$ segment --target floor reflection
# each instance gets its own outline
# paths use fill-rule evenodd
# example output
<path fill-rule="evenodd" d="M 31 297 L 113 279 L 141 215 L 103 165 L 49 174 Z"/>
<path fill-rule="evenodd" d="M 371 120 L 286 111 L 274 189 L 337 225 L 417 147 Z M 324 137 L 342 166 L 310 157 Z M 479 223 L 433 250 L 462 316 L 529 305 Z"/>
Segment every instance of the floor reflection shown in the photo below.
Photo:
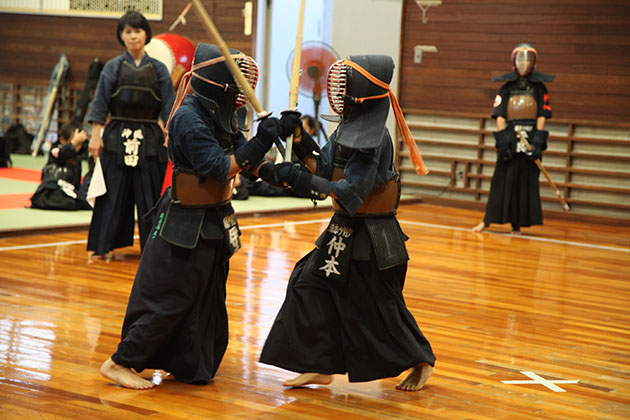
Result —
<path fill-rule="evenodd" d="M 54 329 L 57 327 L 52 323 L 29 320 L 17 320 L 9 318 L 0 319 L 0 361 L 7 371 L 2 374 L 13 377 L 27 378 L 39 380 L 49 380 L 51 377 L 52 349 L 55 344 L 56 336 Z M 9 370 L 14 371 L 15 375 L 10 375 Z"/>

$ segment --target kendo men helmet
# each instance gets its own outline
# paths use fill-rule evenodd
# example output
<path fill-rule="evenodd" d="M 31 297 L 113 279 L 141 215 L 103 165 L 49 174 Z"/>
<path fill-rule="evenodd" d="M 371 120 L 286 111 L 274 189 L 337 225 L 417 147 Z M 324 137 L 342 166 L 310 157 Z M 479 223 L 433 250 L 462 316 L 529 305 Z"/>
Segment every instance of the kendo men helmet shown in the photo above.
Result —
<path fill-rule="evenodd" d="M 226 64 L 225 59 L 216 45 L 200 43 L 196 49 L 192 65 L 190 85 L 195 95 L 200 98 L 207 108 L 215 112 L 222 127 L 230 133 L 235 132 L 235 111 L 246 105 L 247 100 L 240 89 Z M 244 76 L 254 90 L 256 86 L 258 77 L 258 66 L 252 58 L 235 49 L 230 49 L 231 56 L 236 62 Z"/>
<path fill-rule="evenodd" d="M 352 56 L 345 60 L 339 60 L 330 67 L 327 77 L 327 91 L 329 104 L 333 111 L 341 116 L 341 121 L 336 131 L 335 141 L 342 146 L 354 149 L 368 149 L 378 147 L 381 143 L 386 129 L 385 125 L 391 103 L 394 113 L 397 127 L 409 147 L 411 160 L 418 175 L 424 175 L 428 172 L 416 144 L 412 134 L 406 122 L 401 108 L 395 94 L 389 85 L 393 76 L 394 64 L 393 60 L 390 56 L 380 55 Z"/>
<path fill-rule="evenodd" d="M 390 56 L 380 55 L 360 55 L 337 61 L 329 68 L 327 79 L 327 94 L 329 103 L 332 110 L 343 118 L 335 140 L 341 145 L 352 148 L 372 148 L 380 144 L 389 110 L 391 90 L 389 84 L 393 76 L 394 64 L 393 60 Z"/>
<path fill-rule="evenodd" d="M 536 49 L 532 45 L 525 43 L 523 43 L 516 46 L 513 50 L 511 56 L 512 61 L 515 70 L 522 78 L 530 74 L 535 65 L 536 61 L 537 53 Z"/>

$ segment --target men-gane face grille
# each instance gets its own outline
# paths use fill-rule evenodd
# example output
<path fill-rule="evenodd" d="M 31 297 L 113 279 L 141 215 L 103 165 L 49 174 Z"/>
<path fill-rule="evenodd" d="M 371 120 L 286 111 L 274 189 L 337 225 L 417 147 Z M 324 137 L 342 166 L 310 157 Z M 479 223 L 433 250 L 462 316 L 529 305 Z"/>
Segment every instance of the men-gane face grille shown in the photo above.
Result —
<path fill-rule="evenodd" d="M 236 58 L 236 61 L 245 78 L 248 82 L 253 90 L 254 88 L 255 90 L 259 76 L 259 70 L 257 64 L 254 59 L 248 56 Z M 246 97 L 241 90 L 236 97 L 236 109 L 241 108 L 246 105 L 247 101 Z"/>
<path fill-rule="evenodd" d="M 515 70 L 521 77 L 528 75 L 535 66 L 536 60 L 537 52 L 535 48 L 528 44 L 519 44 L 512 52 L 511 56 Z"/>
<path fill-rule="evenodd" d="M 347 67 L 344 63 L 344 60 L 339 60 L 333 64 L 328 71 L 327 80 L 327 93 L 330 106 L 333 111 L 334 112 L 339 115 L 343 115 L 344 105 L 344 100 L 347 90 Z"/>
<path fill-rule="evenodd" d="M 515 66 L 518 73 L 522 76 L 527 75 L 531 70 L 534 64 L 534 57 L 532 53 L 528 51 L 520 51 L 516 53 L 515 62 Z"/>

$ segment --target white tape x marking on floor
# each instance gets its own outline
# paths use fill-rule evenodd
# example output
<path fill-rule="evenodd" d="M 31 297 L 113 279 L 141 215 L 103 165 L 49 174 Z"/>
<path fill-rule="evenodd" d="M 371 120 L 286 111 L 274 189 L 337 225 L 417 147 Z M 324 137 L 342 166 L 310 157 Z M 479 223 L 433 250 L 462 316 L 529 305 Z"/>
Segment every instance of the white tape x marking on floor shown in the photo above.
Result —
<path fill-rule="evenodd" d="M 563 384 L 568 383 L 578 383 L 580 380 L 549 380 L 545 379 L 538 375 L 532 372 L 526 371 L 521 371 L 522 374 L 532 379 L 530 380 L 521 380 L 501 381 L 502 383 L 507 384 L 512 384 L 516 385 L 523 384 L 540 384 L 555 392 L 566 392 L 564 389 L 554 384 L 561 383 Z"/>

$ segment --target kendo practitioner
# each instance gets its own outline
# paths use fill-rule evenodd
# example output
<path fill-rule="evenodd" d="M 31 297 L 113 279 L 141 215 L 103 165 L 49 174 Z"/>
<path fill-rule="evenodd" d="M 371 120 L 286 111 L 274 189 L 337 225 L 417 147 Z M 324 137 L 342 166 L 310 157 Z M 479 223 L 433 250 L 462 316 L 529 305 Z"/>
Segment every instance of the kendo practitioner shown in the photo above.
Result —
<path fill-rule="evenodd" d="M 31 198 L 32 208 L 59 210 L 69 210 L 90 209 L 89 205 L 79 192 L 81 184 L 81 175 L 82 167 L 80 153 L 85 148 L 88 135 L 77 122 L 70 122 L 63 125 L 60 130 L 58 143 L 52 146 L 49 152 L 47 163 L 42 170 L 41 183 Z"/>
<path fill-rule="evenodd" d="M 163 121 L 167 120 L 172 107 L 175 95 L 170 75 L 164 64 L 146 54 L 145 47 L 151 39 L 151 28 L 142 14 L 131 10 L 122 16 L 117 25 L 117 40 L 128 49 L 125 53 L 107 62 L 100 76 L 88 120 L 93 126 L 89 148 L 91 155 L 100 157 L 107 193 L 97 198 L 89 230 L 87 249 L 97 255 L 105 255 L 114 249 L 133 245 L 133 239 L 135 222 L 134 205 L 137 209 L 140 246 L 144 246 L 152 225 L 141 218 L 159 199 L 167 161 L 167 154 L 164 142 Z M 102 128 L 110 115 L 110 119 L 101 135 Z"/>
<path fill-rule="evenodd" d="M 299 195 L 318 200 L 332 196 L 334 213 L 327 228 L 316 241 L 316 247 L 296 264 L 289 281 L 285 300 L 274 322 L 260 356 L 260 362 L 300 373 L 296 378 L 286 381 L 283 385 L 294 387 L 310 384 L 330 384 L 333 374 L 347 374 L 352 383 L 397 376 L 408 368 L 412 371 L 395 388 L 407 391 L 420 390 L 432 372 L 435 360 L 432 349 L 406 305 L 402 293 L 409 259 L 405 244 L 406 237 L 397 221 L 396 212 L 400 196 L 400 179 L 394 164 L 392 139 L 385 125 L 391 99 L 396 100 L 389 86 L 395 64 L 390 56 L 362 55 L 339 61 L 330 67 L 327 82 L 328 96 L 331 107 L 339 116 L 339 124 L 322 150 L 303 129 L 294 138 L 294 151 L 305 167 L 287 162 L 276 165 L 277 182 L 287 184 Z"/>
<path fill-rule="evenodd" d="M 493 78 L 498 81 L 506 81 L 495 98 L 492 117 L 496 119 L 497 130 L 494 134 L 496 142 L 497 160 L 491 183 L 484 220 L 473 228 L 473 232 L 480 232 L 489 227 L 491 223 L 510 223 L 514 234 L 520 233 L 520 228 L 543 224 L 539 185 L 540 170 L 535 163 L 535 159 L 542 159 L 542 153 L 547 147 L 548 131 L 544 130 L 546 121 L 552 115 L 548 92 L 543 82 L 551 81 L 556 77 L 534 70 L 537 54 L 536 50 L 529 44 L 520 44 L 514 48 L 511 56 L 514 68 L 512 72 Z M 530 144 L 531 150 L 528 150 L 523 138 Z"/>
<path fill-rule="evenodd" d="M 226 304 L 226 283 L 230 258 L 240 247 L 240 232 L 231 202 L 235 176 L 242 171 L 258 173 L 261 177 L 274 180 L 274 165 L 263 158 L 278 137 L 285 138 L 293 132 L 299 121 L 299 113 L 286 113 L 281 119 L 268 117 L 259 122 L 256 135 L 247 142 L 236 123 L 236 109 L 245 105 L 245 99 L 225 63 L 225 59 L 215 45 L 200 43 L 196 48 L 192 69 L 182 79 L 168 129 L 169 137 L 169 155 L 174 165 L 172 187 L 167 188 L 156 208 L 151 211 L 154 224 L 141 258 L 129 300 L 118 349 L 101 367 L 101 374 L 125 387 L 139 389 L 151 388 L 155 384 L 136 374 L 146 369 L 161 369 L 171 374 L 179 381 L 194 384 L 206 384 L 214 377 L 228 344 L 228 318 Z M 253 88 L 258 77 L 258 67 L 252 58 L 235 50 L 231 50 L 232 56 Z M 193 93 L 186 95 L 189 85 Z"/>

